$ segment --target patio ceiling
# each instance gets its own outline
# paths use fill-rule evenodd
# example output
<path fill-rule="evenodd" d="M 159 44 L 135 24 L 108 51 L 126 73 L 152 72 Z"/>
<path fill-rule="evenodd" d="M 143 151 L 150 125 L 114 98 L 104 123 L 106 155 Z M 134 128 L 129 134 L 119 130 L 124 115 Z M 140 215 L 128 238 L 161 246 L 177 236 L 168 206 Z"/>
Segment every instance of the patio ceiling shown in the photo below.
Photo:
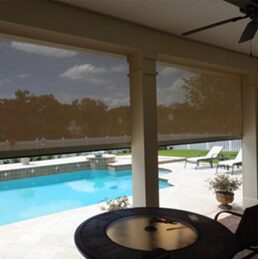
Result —
<path fill-rule="evenodd" d="M 122 19 L 175 35 L 181 36 L 181 33 L 216 22 L 238 16 L 243 16 L 237 7 L 222 0 L 158 0 L 160 1 L 152 0 L 107 0 L 55 0 L 55 1 L 78 7 L 114 17 Z M 239 44 L 238 41 L 245 27 L 249 21 L 249 18 L 235 23 L 231 23 L 214 28 L 188 36 L 187 38 L 217 46 L 227 49 L 247 54 L 250 54 L 250 42 L 243 43 Z M 252 41 L 252 51 L 253 55 L 258 56 L 258 33 Z"/>

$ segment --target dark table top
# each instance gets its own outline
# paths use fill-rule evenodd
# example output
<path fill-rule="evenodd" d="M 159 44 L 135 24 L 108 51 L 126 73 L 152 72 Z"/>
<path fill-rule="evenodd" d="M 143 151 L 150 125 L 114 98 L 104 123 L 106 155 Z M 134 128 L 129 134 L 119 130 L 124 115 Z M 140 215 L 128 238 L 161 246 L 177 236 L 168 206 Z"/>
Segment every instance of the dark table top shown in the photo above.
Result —
<path fill-rule="evenodd" d="M 235 251 L 236 245 L 234 235 L 224 226 L 207 217 L 195 213 L 173 209 L 159 208 L 132 208 L 99 214 L 83 222 L 77 229 L 75 233 L 75 242 L 78 249 L 85 257 L 93 259 L 141 259 L 151 250 L 158 247 L 170 251 L 171 258 L 196 258 L 200 259 L 217 258 L 222 259 L 231 258 Z"/>

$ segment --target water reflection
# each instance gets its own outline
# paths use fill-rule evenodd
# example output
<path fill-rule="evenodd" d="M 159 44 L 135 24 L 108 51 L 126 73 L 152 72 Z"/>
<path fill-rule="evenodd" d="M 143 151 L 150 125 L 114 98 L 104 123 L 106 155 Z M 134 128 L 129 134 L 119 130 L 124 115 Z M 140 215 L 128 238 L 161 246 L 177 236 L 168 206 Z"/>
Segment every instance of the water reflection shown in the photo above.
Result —
<path fill-rule="evenodd" d="M 86 180 L 82 180 L 78 181 L 75 181 L 67 183 L 66 184 L 68 187 L 74 191 L 78 192 L 91 193 L 95 193 L 97 190 L 94 185 L 95 185 L 94 182 Z"/>

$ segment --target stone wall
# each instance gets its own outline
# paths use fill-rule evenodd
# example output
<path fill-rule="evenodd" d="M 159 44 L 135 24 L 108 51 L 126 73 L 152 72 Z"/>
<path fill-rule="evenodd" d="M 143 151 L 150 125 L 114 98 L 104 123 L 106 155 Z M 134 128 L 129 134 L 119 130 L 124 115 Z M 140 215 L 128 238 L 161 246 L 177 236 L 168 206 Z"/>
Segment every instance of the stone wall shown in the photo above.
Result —
<path fill-rule="evenodd" d="M 90 170 L 90 162 L 88 161 L 84 161 L 86 162 L 81 162 L 62 164 L 45 166 L 29 167 L 22 169 L 16 169 L 8 170 L 0 172 L 0 181 L 10 180 L 17 179 L 33 177 L 40 176 L 50 175 L 55 174 L 59 174 L 67 172 L 71 172 L 85 170 Z"/>

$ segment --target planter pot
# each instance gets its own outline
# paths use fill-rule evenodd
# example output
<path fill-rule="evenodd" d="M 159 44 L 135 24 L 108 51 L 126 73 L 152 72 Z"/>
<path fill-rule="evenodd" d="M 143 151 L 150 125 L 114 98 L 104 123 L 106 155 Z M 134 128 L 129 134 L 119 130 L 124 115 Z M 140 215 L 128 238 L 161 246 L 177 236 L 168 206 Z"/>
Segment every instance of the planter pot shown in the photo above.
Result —
<path fill-rule="evenodd" d="M 21 157 L 21 161 L 22 165 L 29 165 L 30 161 L 30 158 L 26 157 L 22 158 Z"/>
<path fill-rule="evenodd" d="M 228 204 L 232 202 L 233 202 L 234 198 L 234 193 L 230 193 L 216 192 L 216 197 L 217 201 L 221 203 L 218 207 L 222 209 L 230 209 L 233 207 Z"/>

